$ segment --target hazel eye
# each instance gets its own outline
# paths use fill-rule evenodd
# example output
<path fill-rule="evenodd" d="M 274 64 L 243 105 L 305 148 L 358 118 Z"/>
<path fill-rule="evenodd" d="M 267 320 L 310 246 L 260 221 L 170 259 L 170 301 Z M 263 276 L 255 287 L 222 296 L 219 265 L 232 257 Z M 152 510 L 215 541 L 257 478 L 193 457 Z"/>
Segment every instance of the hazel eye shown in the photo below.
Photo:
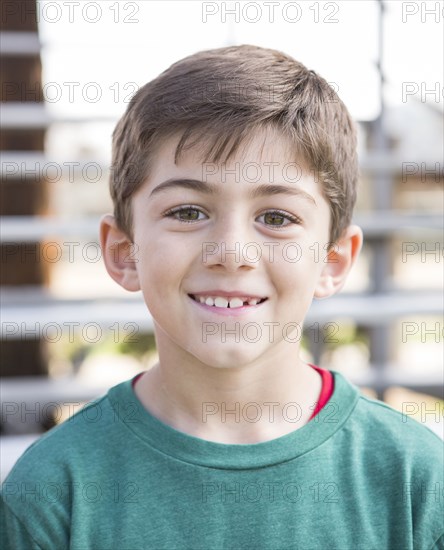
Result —
<path fill-rule="evenodd" d="M 264 217 L 264 221 L 266 225 L 277 228 L 287 227 L 293 224 L 300 224 L 302 223 L 301 219 L 297 217 L 287 213 L 277 210 L 272 210 L 274 211 L 269 211 L 259 216 L 259 218 Z M 280 223 L 285 220 L 288 220 L 289 223 Z"/>
<path fill-rule="evenodd" d="M 276 229 L 284 228 L 294 224 L 302 224 L 302 219 L 282 211 L 276 210 L 272 210 L 266 212 L 256 219 L 263 218 L 266 226 L 275 228 Z M 187 223 L 193 223 L 199 221 L 205 218 L 199 218 L 199 214 L 206 215 L 200 208 L 191 205 L 174 208 L 169 210 L 163 214 L 163 217 L 169 217 L 175 219 L 180 222 Z M 286 219 L 289 223 L 283 223 Z"/>
<path fill-rule="evenodd" d="M 199 209 L 190 205 L 190 206 L 183 207 L 172 209 L 164 213 L 164 217 L 168 217 L 173 218 L 181 222 L 190 223 L 195 221 L 199 221 L 199 215 L 204 213 Z M 184 214 L 184 216 L 181 215 Z"/>

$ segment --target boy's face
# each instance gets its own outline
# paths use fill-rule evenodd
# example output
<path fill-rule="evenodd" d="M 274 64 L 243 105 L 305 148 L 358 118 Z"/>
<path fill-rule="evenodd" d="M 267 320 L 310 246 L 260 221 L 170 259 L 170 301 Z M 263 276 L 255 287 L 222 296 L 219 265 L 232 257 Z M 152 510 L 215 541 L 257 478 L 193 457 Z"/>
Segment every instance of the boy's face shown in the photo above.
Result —
<path fill-rule="evenodd" d="M 170 139 L 160 149 L 149 178 L 133 197 L 133 229 L 137 260 L 118 282 L 130 290 L 142 290 L 146 304 L 153 317 L 159 354 L 175 353 L 169 357 L 180 357 L 222 368 L 241 366 L 260 359 L 273 360 L 277 349 L 293 354 L 298 351 L 303 320 L 314 296 L 323 297 L 334 293 L 341 287 L 350 264 L 326 262 L 330 219 L 329 206 L 313 173 L 302 171 L 289 152 L 289 143 L 280 135 L 271 131 L 257 135 L 225 165 L 203 164 L 196 149 L 185 152 L 176 166 L 173 159 L 178 138 Z M 256 305 L 246 305 L 239 309 L 201 304 L 189 295 L 220 296 L 218 290 L 267 299 Z M 199 184 L 171 184 L 172 179 L 202 182 L 199 187 L 211 189 L 211 194 L 198 189 Z M 275 186 L 272 194 L 255 194 L 264 186 Z"/>

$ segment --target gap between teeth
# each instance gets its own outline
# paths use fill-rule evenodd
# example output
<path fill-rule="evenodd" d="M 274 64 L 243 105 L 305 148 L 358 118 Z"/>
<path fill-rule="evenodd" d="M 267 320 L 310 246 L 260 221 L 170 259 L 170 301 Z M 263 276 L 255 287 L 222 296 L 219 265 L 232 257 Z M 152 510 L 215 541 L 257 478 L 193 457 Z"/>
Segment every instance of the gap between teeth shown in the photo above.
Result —
<path fill-rule="evenodd" d="M 239 298 L 235 297 L 230 299 L 230 302 L 226 299 L 221 297 L 216 297 L 214 300 L 211 296 L 206 298 L 201 296 L 197 298 L 201 303 L 205 303 L 206 305 L 213 306 L 221 308 L 227 308 L 230 304 L 230 309 L 242 307 L 245 303 Z M 247 300 L 248 305 L 252 306 L 257 304 L 261 300 L 255 299 Z"/>

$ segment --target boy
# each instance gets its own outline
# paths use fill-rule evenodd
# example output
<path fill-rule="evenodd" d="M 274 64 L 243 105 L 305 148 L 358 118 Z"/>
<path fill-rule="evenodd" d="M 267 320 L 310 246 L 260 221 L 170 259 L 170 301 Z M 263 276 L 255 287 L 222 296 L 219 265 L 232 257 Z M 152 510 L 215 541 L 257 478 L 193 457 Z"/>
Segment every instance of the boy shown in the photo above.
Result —
<path fill-rule="evenodd" d="M 339 291 L 362 246 L 362 231 L 350 223 L 356 195 L 357 168 L 355 128 L 345 107 L 323 78 L 283 53 L 250 45 L 201 52 L 176 63 L 137 92 L 114 132 L 111 190 L 116 210 L 101 221 L 101 243 L 107 269 L 112 278 L 129 291 L 141 290 L 154 322 L 159 361 L 153 368 L 117 386 L 66 422 L 42 436 L 18 462 L 3 486 L 4 548 L 147 549 L 301 549 L 375 550 L 444 549 L 442 441 L 431 431 L 380 402 L 365 397 L 338 372 L 318 368 L 299 359 L 300 330 L 313 297 L 325 298 Z"/>

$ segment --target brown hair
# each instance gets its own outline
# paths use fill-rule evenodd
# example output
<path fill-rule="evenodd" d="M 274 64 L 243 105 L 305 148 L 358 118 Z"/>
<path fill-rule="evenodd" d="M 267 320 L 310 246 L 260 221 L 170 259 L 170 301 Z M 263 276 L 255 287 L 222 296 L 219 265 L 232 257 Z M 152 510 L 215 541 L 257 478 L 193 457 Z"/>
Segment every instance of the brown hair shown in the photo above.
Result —
<path fill-rule="evenodd" d="M 110 187 L 116 221 L 119 227 L 132 239 L 131 196 L 147 178 L 156 152 L 165 139 L 177 134 L 181 135 L 175 154 L 176 164 L 182 152 L 198 144 L 203 148 L 206 162 L 217 163 L 229 159 L 254 131 L 260 128 L 274 127 L 291 139 L 295 150 L 319 179 L 324 195 L 331 207 L 330 241 L 335 242 L 350 223 L 355 202 L 358 173 L 355 126 L 345 106 L 330 85 L 316 73 L 282 52 L 249 45 L 240 45 L 199 52 L 175 63 L 157 77 L 139 89 L 133 97 L 113 133 L 112 165 Z"/>

